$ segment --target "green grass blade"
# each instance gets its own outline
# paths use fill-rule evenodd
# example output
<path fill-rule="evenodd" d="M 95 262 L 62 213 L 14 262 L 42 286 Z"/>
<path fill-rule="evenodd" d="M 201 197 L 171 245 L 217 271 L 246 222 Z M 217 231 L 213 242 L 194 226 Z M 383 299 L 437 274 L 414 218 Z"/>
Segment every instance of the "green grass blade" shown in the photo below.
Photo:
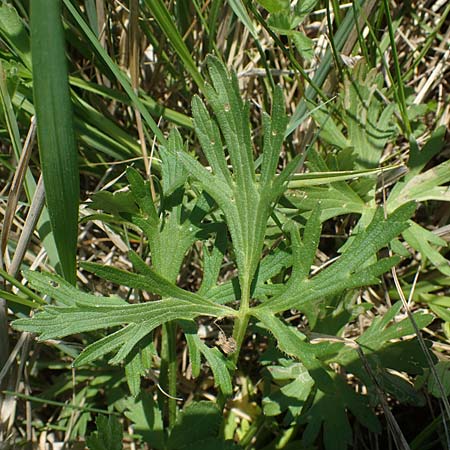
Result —
<path fill-rule="evenodd" d="M 82 31 L 95 50 L 117 79 L 135 106 L 139 111 L 147 124 L 150 128 L 160 143 L 165 143 L 165 139 L 163 134 L 149 113 L 149 112 L 134 91 L 128 78 L 118 67 L 101 45 L 94 33 L 75 7 L 71 4 L 70 0 L 63 0 L 64 4 L 78 25 L 80 30 Z"/>
<path fill-rule="evenodd" d="M 313 100 L 317 93 L 316 89 L 313 86 L 321 87 L 325 81 L 333 65 L 333 57 L 332 50 L 328 49 L 321 61 L 321 63 L 313 79 L 313 84 L 306 89 L 304 97 L 298 105 L 294 113 L 291 118 L 286 132 L 286 136 L 290 135 L 300 124 L 306 116 L 308 112 L 307 100 Z M 334 37 L 334 42 L 336 51 L 341 51 L 354 27 L 355 23 L 355 14 L 353 8 L 346 15 Z M 368 0 L 358 0 L 358 9 L 361 9 Z"/>
<path fill-rule="evenodd" d="M 22 145 L 16 114 L 13 106 L 18 107 L 16 103 L 12 104 L 12 100 L 9 95 L 8 89 L 6 83 L 6 74 L 0 61 L 0 97 L 9 137 L 11 141 L 15 159 L 18 161 L 22 152 Z M 51 264 L 55 267 L 59 264 L 59 258 L 51 230 L 47 208 L 44 207 L 38 222 L 37 229 L 41 240 L 49 258 Z M 24 189 L 26 193 L 28 201 L 31 203 L 35 193 L 36 187 L 36 183 L 30 169 L 27 169 L 24 181 Z"/>
<path fill-rule="evenodd" d="M 139 92 L 141 102 L 147 107 L 151 114 L 155 116 L 161 116 L 167 120 L 177 125 L 187 128 L 192 128 L 193 126 L 191 118 L 187 115 L 169 108 L 167 108 L 157 103 L 157 101 L 143 92 Z M 132 105 L 132 103 L 127 95 L 122 92 L 112 88 L 109 88 L 74 76 L 69 78 L 71 86 L 77 87 L 100 96 L 108 100 L 115 100 L 126 105 Z"/>
<path fill-rule="evenodd" d="M 69 282 L 76 282 L 76 252 L 78 225 L 79 180 L 77 149 L 75 139 L 64 42 L 64 33 L 61 21 L 61 3 L 50 0 L 37 0 L 32 3 L 31 17 L 31 40 L 34 96 L 37 121 L 39 146 L 42 170 L 46 189 L 46 197 L 52 230 L 60 260 L 60 267 L 56 267 Z"/>
<path fill-rule="evenodd" d="M 245 6 L 241 0 L 229 0 L 228 2 L 234 13 L 245 26 L 256 41 L 258 41 L 259 37 L 254 25 L 249 15 Z"/>
<path fill-rule="evenodd" d="M 385 11 L 390 41 L 391 46 L 395 72 L 397 78 L 396 95 L 398 99 L 398 103 L 405 128 L 408 135 L 412 134 L 411 125 L 407 113 L 406 97 L 404 89 L 402 72 L 399 61 L 393 26 L 392 19 L 389 7 L 389 3 L 387 0 L 383 0 L 383 4 Z"/>
<path fill-rule="evenodd" d="M 25 27 L 20 18 L 16 10 L 12 6 L 5 4 L 0 7 L 0 35 L 8 45 L 15 50 L 25 64 L 27 68 L 31 68 L 31 57 L 29 45 L 29 39 Z"/>
<path fill-rule="evenodd" d="M 184 67 L 190 74 L 201 91 L 204 84 L 204 81 L 194 61 L 188 48 L 184 42 L 178 30 L 174 25 L 174 21 L 171 17 L 170 14 L 162 0 L 146 0 L 145 3 L 158 23 L 161 29 L 171 44 L 183 63 Z"/>

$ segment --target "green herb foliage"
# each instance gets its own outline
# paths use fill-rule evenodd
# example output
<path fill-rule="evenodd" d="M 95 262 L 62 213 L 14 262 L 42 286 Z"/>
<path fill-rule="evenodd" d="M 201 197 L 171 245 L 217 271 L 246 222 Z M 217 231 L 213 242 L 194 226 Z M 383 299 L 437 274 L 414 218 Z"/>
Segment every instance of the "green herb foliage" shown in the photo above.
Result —
<path fill-rule="evenodd" d="M 399 202 L 386 218 L 382 209 L 374 209 L 368 221 L 364 215 L 337 260 L 316 274 L 311 273 L 320 239 L 324 208 L 320 201 L 311 209 L 304 224 L 283 217 L 277 246 L 267 249 L 267 233 L 279 211 L 274 211 L 300 161 L 296 157 L 279 173 L 277 166 L 288 122 L 284 109 L 281 87 L 275 88 L 271 112 L 262 115 L 263 134 L 260 164 L 255 161 L 249 115 L 251 106 L 240 97 L 236 75 L 229 73 L 217 59 L 209 56 L 207 64 L 210 81 L 203 86 L 208 107 L 197 95 L 192 102 L 194 128 L 209 166 L 205 167 L 185 150 L 180 134 L 174 130 L 160 151 L 162 180 L 154 197 L 148 184 L 135 169 L 129 168 L 127 174 L 133 204 L 127 204 L 121 196 L 110 196 L 105 206 L 109 213 L 143 233 L 149 248 L 150 265 L 137 253 L 130 250 L 129 257 L 135 268 L 134 272 L 94 263 L 83 263 L 85 269 L 110 282 L 154 295 L 155 300 L 132 304 L 117 296 L 101 297 L 81 292 L 57 276 L 29 271 L 26 276 L 35 289 L 54 300 L 31 318 L 19 319 L 13 323 L 14 329 L 36 333 L 40 340 L 59 339 L 75 334 L 106 330 L 105 336 L 94 340 L 73 361 L 76 367 L 102 360 L 105 355 L 110 355 L 109 364 L 125 363 L 129 386 L 134 398 L 129 402 L 127 415 L 136 423 L 144 439 L 157 448 L 202 448 L 238 448 L 222 439 L 221 409 L 233 390 L 233 379 L 250 326 L 256 326 L 269 340 L 273 354 L 266 369 L 266 379 L 272 385 L 262 401 L 267 417 L 283 415 L 285 425 L 306 424 L 302 438 L 304 446 L 313 445 L 322 428 L 326 449 L 345 449 L 353 441 L 348 411 L 364 426 L 377 433 L 381 428 L 373 409 L 379 401 L 372 374 L 376 373 L 385 389 L 394 395 L 418 401 L 409 387 L 386 368 L 420 374 L 425 363 L 414 340 L 398 340 L 413 333 L 409 321 L 392 322 L 401 305 L 395 304 L 383 318 L 377 318 L 352 347 L 328 334 L 338 335 L 340 330 L 326 325 L 336 299 L 351 296 L 354 289 L 379 283 L 380 277 L 401 260 L 399 256 L 377 258 L 378 252 L 407 230 L 416 205 L 411 202 Z M 186 405 L 182 411 L 170 410 L 173 418 L 167 431 L 163 431 L 164 416 L 140 386 L 140 376 L 151 368 L 151 354 L 145 354 L 151 332 L 161 326 L 178 326 L 183 331 L 189 350 L 193 376 L 201 374 L 201 357 L 210 365 L 220 396 L 218 403 L 196 402 Z M 199 338 L 197 330 L 199 318 L 225 319 L 233 322 L 232 349 L 224 352 Z M 177 278 L 189 249 L 203 243 L 203 282 L 198 292 L 189 292 L 176 285 Z M 337 363 L 367 387 L 370 396 L 359 395 L 333 368 Z M 220 271 L 225 253 L 234 259 L 237 272 L 236 278 L 220 284 Z M 301 330 L 283 319 L 283 313 L 295 309 L 308 319 L 309 330 Z M 418 313 L 415 318 L 419 326 L 427 326 L 432 316 Z M 358 311 L 348 302 L 345 321 L 358 316 Z M 106 426 L 100 419 L 98 436 L 90 438 L 94 449 L 101 438 L 100 428 Z M 167 372 L 174 371 L 169 355 Z M 316 160 L 319 169 L 324 164 L 317 155 Z M 339 195 L 356 196 L 349 190 Z M 332 184 L 339 193 L 340 181 Z M 400 353 L 409 357 L 398 359 Z M 368 159 L 360 153 L 361 161 Z"/>

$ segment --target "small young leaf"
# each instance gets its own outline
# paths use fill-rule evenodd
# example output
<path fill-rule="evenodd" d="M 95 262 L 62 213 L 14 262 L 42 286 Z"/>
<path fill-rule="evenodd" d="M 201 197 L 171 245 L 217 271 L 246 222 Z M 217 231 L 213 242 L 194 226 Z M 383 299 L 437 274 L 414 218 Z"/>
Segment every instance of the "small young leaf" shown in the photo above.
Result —
<path fill-rule="evenodd" d="M 86 440 L 87 447 L 91 450 L 122 450 L 123 430 L 122 426 L 116 417 L 111 415 L 107 417 L 99 414 L 96 421 L 97 431 L 91 434 Z"/>
<path fill-rule="evenodd" d="M 89 204 L 89 207 L 96 210 L 100 210 L 115 215 L 119 215 L 122 213 L 136 213 L 138 209 L 134 201 L 134 195 L 130 192 L 119 192 L 113 193 L 106 191 L 98 191 L 92 195 L 92 203 Z"/>
<path fill-rule="evenodd" d="M 344 135 L 338 126 L 333 118 L 330 113 L 326 112 L 325 106 L 318 108 L 311 105 L 310 106 L 312 109 L 312 116 L 319 126 L 319 136 L 326 142 L 341 149 L 349 148 L 351 144 Z"/>
<path fill-rule="evenodd" d="M 304 405 L 314 385 L 314 381 L 309 374 L 305 367 L 300 363 L 289 360 L 281 360 L 281 366 L 269 366 L 267 369 L 274 381 L 281 383 L 281 387 L 263 399 L 263 405 L 264 413 L 269 416 L 276 416 L 288 410 L 293 417 L 298 416 L 301 412 Z"/>
<path fill-rule="evenodd" d="M 197 442 L 198 448 L 203 448 L 201 442 L 206 439 L 216 437 L 219 431 L 222 418 L 221 412 L 217 406 L 211 402 L 201 401 L 191 403 L 185 407 L 178 416 L 177 421 L 170 434 L 167 444 L 168 450 L 180 450 Z"/>
<path fill-rule="evenodd" d="M 165 435 L 163 422 L 160 410 L 154 400 L 152 395 L 142 390 L 138 397 L 127 401 L 125 416 L 131 420 L 135 434 L 142 437 L 151 447 L 157 450 L 161 450 L 165 449 Z"/>
<path fill-rule="evenodd" d="M 127 167 L 127 178 L 130 184 L 131 188 L 131 192 L 136 202 L 147 217 L 151 226 L 155 226 L 158 222 L 158 218 L 155 206 L 152 199 L 149 184 L 145 182 L 137 170 L 131 167 Z"/>
<path fill-rule="evenodd" d="M 130 392 L 133 397 L 137 397 L 140 391 L 141 381 L 141 377 L 145 371 L 143 369 L 141 360 L 141 356 L 139 350 L 133 352 L 133 354 L 129 355 L 125 364 L 125 373 L 127 382 Z"/>
<path fill-rule="evenodd" d="M 201 287 L 198 291 L 199 295 L 205 295 L 209 297 L 208 292 L 215 287 L 223 261 L 224 256 L 226 251 L 227 241 L 226 229 L 224 226 L 220 226 L 217 231 L 213 247 L 210 252 L 206 246 L 206 242 L 203 243 L 203 277 Z"/>
<path fill-rule="evenodd" d="M 166 197 L 172 194 L 178 187 L 183 187 L 188 177 L 188 174 L 183 166 L 177 157 L 177 152 L 181 151 L 183 147 L 183 142 L 180 134 L 177 129 L 173 129 L 169 136 L 167 147 L 161 150 L 161 155 L 162 183 L 164 195 Z"/>

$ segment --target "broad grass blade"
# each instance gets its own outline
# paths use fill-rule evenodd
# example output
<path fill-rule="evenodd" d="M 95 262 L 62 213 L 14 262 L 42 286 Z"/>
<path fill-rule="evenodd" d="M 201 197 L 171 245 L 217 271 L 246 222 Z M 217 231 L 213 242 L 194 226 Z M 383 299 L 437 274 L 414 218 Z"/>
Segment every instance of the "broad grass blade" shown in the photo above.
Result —
<path fill-rule="evenodd" d="M 34 0 L 31 6 L 31 40 L 34 96 L 37 121 L 40 156 L 51 226 L 60 260 L 60 267 L 56 268 L 67 280 L 74 283 L 76 276 L 76 251 L 78 224 L 79 180 L 77 149 L 75 139 L 64 42 L 64 33 L 61 21 L 61 4 L 52 0 Z"/>

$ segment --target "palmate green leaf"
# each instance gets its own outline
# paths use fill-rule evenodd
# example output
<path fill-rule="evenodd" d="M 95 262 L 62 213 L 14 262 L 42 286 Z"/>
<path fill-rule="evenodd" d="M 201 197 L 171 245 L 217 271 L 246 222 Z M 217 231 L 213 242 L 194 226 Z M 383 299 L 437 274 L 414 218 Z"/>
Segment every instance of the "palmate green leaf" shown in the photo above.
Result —
<path fill-rule="evenodd" d="M 68 79 L 64 32 L 61 21 L 61 3 L 50 0 L 37 0 L 31 4 L 31 47 L 33 74 L 33 90 L 38 130 L 38 136 L 41 165 L 46 191 L 46 200 L 52 229 L 61 265 L 57 269 L 68 280 L 74 284 L 76 268 L 75 262 L 78 225 L 79 182 L 77 149 L 75 139 L 72 110 Z"/>
<path fill-rule="evenodd" d="M 367 261 L 394 238 L 408 227 L 408 219 L 415 209 L 415 204 L 407 204 L 397 210 L 384 221 L 382 209 L 378 210 L 367 229 L 358 233 L 346 248 L 342 256 L 335 263 L 328 267 L 312 278 L 299 283 L 293 283 L 280 295 L 273 298 L 254 308 L 269 311 L 280 312 L 293 307 L 300 309 L 310 302 L 319 300 L 324 297 L 342 292 L 343 290 L 376 283 L 376 278 L 398 262 L 398 258 L 385 258 L 367 267 Z"/>
<path fill-rule="evenodd" d="M 397 183 L 395 189 L 388 198 L 387 206 L 389 211 L 411 200 L 420 201 L 433 200 L 450 201 L 450 188 L 446 185 L 450 180 L 450 161 L 446 161 L 422 173 L 418 174 L 404 182 Z"/>
<path fill-rule="evenodd" d="M 332 393 L 322 391 L 318 390 L 312 406 L 308 411 L 304 412 L 302 421 L 307 424 L 303 436 L 302 442 L 306 445 L 312 445 L 315 441 L 322 427 L 323 427 L 323 440 L 326 450 L 347 450 L 353 439 L 352 429 L 346 412 L 350 410 L 358 421 L 373 432 L 380 432 L 381 428 L 377 417 L 370 409 L 366 398 L 357 394 L 338 374 L 333 374 L 334 389 Z"/>
<path fill-rule="evenodd" d="M 202 306 L 200 305 L 215 307 L 214 303 L 201 297 L 200 295 L 184 290 L 173 284 L 157 273 L 149 267 L 145 275 L 137 274 L 125 271 L 109 266 L 93 263 L 82 263 L 83 268 L 101 277 L 117 284 L 147 291 L 166 297 L 171 297 L 189 302 L 194 305 Z M 234 310 L 224 307 L 229 312 Z"/>
<path fill-rule="evenodd" d="M 131 215 L 131 222 L 143 230 L 149 243 L 152 259 L 153 269 L 171 282 L 175 281 L 186 253 L 202 232 L 200 225 L 203 218 L 211 208 L 203 195 L 189 202 L 184 197 L 184 187 L 187 177 L 185 167 L 181 164 L 176 152 L 182 148 L 182 142 L 181 137 L 177 131 L 172 131 L 169 137 L 167 145 L 161 151 L 163 182 L 159 200 L 158 211 L 153 199 L 149 185 L 135 169 L 127 168 L 127 175 L 135 201 L 140 206 L 140 212 Z M 177 239 L 172 238 L 177 235 Z"/>
<path fill-rule="evenodd" d="M 202 166 L 190 156 L 185 153 L 179 153 L 179 157 L 191 175 L 200 182 L 202 187 L 217 203 L 224 214 L 231 236 L 239 273 L 239 279 L 244 298 L 248 298 L 252 279 L 258 266 L 268 220 L 274 202 L 285 188 L 285 183 L 296 167 L 299 160 L 295 159 L 277 178 L 275 171 L 287 121 L 282 105 L 281 91 L 277 90 L 275 94 L 272 117 L 265 115 L 263 121 L 266 134 L 264 145 L 261 177 L 258 181 L 254 169 L 253 153 L 250 135 L 249 112 L 249 105 L 241 99 L 235 74 L 228 74 L 225 68 L 217 59 L 209 57 L 207 61 L 212 85 L 205 85 L 205 91 L 208 102 L 211 106 L 223 137 L 231 160 L 232 172 L 228 169 L 218 127 L 210 117 L 201 101 L 196 98 L 193 102 L 194 123 L 201 143 L 212 168 L 212 173 Z"/>
<path fill-rule="evenodd" d="M 234 310 L 226 307 L 217 305 L 197 295 L 186 292 L 168 282 L 158 275 L 149 283 L 141 284 L 143 276 L 134 274 L 139 278 L 130 278 L 143 289 L 150 288 L 156 280 L 165 285 L 160 292 L 177 292 L 182 295 L 182 299 L 170 298 L 160 301 L 151 302 L 143 304 L 128 304 L 121 299 L 95 296 L 80 292 L 70 286 L 59 277 L 35 273 L 30 277 L 33 285 L 37 288 L 57 299 L 57 306 L 48 306 L 32 318 L 28 319 L 19 319 L 12 323 L 16 329 L 38 333 L 41 340 L 59 338 L 83 332 L 120 326 L 125 326 L 88 346 L 75 361 L 76 365 L 84 364 L 117 350 L 117 354 L 110 362 L 117 363 L 126 358 L 136 345 L 156 327 L 171 320 L 182 319 L 192 319 L 200 315 L 211 315 L 217 317 L 221 317 L 234 314 Z M 121 278 L 125 274 L 119 274 Z"/>
<path fill-rule="evenodd" d="M 375 68 L 369 71 L 365 61 L 361 61 L 355 65 L 351 79 L 346 80 L 345 85 L 344 102 L 345 120 L 348 131 L 348 137 L 356 157 L 355 168 L 372 168 L 377 166 L 384 148 L 388 140 L 393 137 L 394 131 L 392 120 L 395 104 L 385 105 L 377 98 L 377 91 L 381 90 L 382 84 L 382 77 Z"/>
<path fill-rule="evenodd" d="M 301 420 L 305 420 L 308 424 L 303 436 L 306 445 L 311 445 L 315 440 L 323 424 L 324 430 L 324 441 L 327 449 L 346 449 L 347 440 L 351 439 L 351 429 L 347 415 L 347 409 L 351 410 L 357 419 L 365 426 L 378 433 L 380 427 L 377 418 L 368 406 L 366 398 L 355 393 L 353 389 L 347 385 L 345 380 L 329 369 L 320 359 L 323 354 L 336 352 L 343 345 L 339 344 L 333 344 L 330 352 L 329 344 L 319 344 L 311 345 L 306 342 L 305 337 L 301 335 L 297 329 L 284 323 L 267 311 L 257 311 L 256 316 L 262 323 L 274 336 L 281 351 L 300 361 L 308 371 L 309 375 L 314 382 L 317 389 L 317 393 L 311 408 L 302 412 Z M 304 394 L 300 391 L 300 399 L 294 395 L 293 402 L 294 408 L 299 405 L 299 399 L 302 406 Z"/>
<path fill-rule="evenodd" d="M 289 360 L 280 360 L 278 365 L 272 365 L 267 367 L 270 376 L 276 383 L 282 386 L 275 390 L 265 397 L 262 402 L 265 416 L 276 416 L 288 410 L 293 417 L 297 417 L 301 412 L 314 384 L 313 380 L 304 366 L 300 363 Z"/>

